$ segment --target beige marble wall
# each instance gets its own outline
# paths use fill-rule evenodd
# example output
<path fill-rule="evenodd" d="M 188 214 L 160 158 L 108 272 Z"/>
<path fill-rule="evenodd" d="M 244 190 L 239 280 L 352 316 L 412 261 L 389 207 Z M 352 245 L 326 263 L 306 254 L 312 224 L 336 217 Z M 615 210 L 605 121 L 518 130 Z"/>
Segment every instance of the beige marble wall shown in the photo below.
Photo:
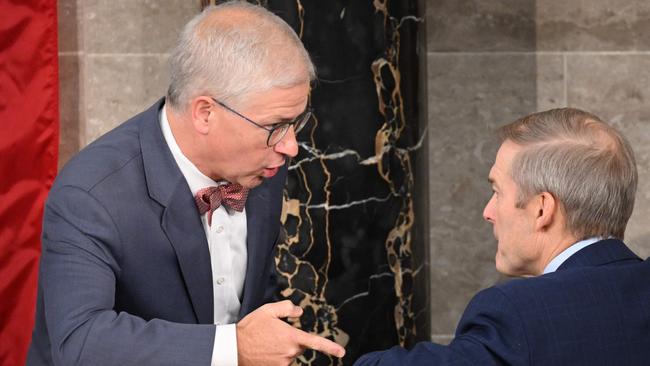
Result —
<path fill-rule="evenodd" d="M 534 111 L 564 106 L 573 106 L 591 111 L 614 124 L 629 138 L 637 155 L 640 181 L 635 212 L 628 226 L 627 242 L 643 258 L 650 256 L 650 227 L 645 220 L 650 214 L 650 106 L 646 99 L 650 97 L 650 4 L 643 0 L 584 0 L 568 1 L 552 0 L 427 0 L 430 199 L 431 299 L 432 339 L 444 343 L 451 339 L 460 315 L 474 293 L 501 280 L 494 267 L 495 242 L 490 225 L 482 221 L 481 212 L 491 192 L 486 179 L 497 145 L 490 135 L 496 127 Z"/>
<path fill-rule="evenodd" d="M 96 0 L 59 0 L 58 4 L 59 18 L 60 113 L 61 119 L 60 167 L 82 147 L 86 145 L 121 122 L 148 107 L 165 94 L 168 82 L 167 64 L 168 54 L 182 26 L 194 15 L 200 11 L 200 0 L 114 0 L 110 1 Z"/>

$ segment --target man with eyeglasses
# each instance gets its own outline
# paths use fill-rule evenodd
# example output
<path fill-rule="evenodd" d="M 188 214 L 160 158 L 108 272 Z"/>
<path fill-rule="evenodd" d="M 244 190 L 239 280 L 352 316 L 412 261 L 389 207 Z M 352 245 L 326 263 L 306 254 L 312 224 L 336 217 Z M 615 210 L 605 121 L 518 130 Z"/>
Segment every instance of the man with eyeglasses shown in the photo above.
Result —
<path fill-rule="evenodd" d="M 45 209 L 36 324 L 27 365 L 288 365 L 308 347 L 342 358 L 345 349 L 330 340 L 292 328 L 282 318 L 301 316 L 302 310 L 288 301 L 269 303 L 274 248 L 280 238 L 280 213 L 288 160 L 298 153 L 296 134 L 311 119 L 308 97 L 315 70 L 300 40 L 286 23 L 265 9 L 242 2 L 232 2 L 205 10 L 187 24 L 171 57 L 171 81 L 167 97 L 86 147 L 62 170 L 51 191 Z"/>

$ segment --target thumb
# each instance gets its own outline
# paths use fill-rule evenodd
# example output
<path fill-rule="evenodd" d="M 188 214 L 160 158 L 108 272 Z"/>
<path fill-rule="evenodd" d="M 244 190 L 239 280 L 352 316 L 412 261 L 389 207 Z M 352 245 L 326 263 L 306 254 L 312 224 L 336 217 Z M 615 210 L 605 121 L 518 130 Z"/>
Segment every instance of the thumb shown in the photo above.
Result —
<path fill-rule="evenodd" d="M 300 317 L 304 311 L 300 307 L 296 306 L 289 300 L 285 300 L 279 302 L 271 303 L 264 305 L 266 311 L 271 315 L 276 318 L 285 318 L 289 317 L 294 318 Z"/>

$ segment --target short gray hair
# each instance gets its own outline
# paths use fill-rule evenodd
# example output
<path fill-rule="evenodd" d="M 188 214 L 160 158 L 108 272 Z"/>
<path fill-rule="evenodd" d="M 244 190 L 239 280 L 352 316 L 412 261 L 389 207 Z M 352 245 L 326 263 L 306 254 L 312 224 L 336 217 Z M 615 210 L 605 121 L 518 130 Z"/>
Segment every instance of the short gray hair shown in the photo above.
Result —
<path fill-rule="evenodd" d="M 567 229 L 579 239 L 597 236 L 623 239 L 626 226 L 633 210 L 638 176 L 633 150 L 627 141 L 620 133 L 593 114 L 573 108 L 562 108 L 532 114 L 500 128 L 498 133 L 502 141 L 509 140 L 523 147 L 512 162 L 510 173 L 519 190 L 517 206 L 522 207 L 537 193 L 548 192 L 560 201 L 567 218 Z"/>
<path fill-rule="evenodd" d="M 216 6 L 210 6 L 190 21 L 184 28 L 170 58 L 171 79 L 166 101 L 177 111 L 184 111 L 191 99 L 199 95 L 210 95 L 222 101 L 237 105 L 241 104 L 245 96 L 252 92 L 262 92 L 277 87 L 289 87 L 312 81 L 315 77 L 315 70 L 310 58 L 301 41 L 290 26 L 280 18 L 262 7 L 253 5 L 242 1 L 232 1 Z"/>

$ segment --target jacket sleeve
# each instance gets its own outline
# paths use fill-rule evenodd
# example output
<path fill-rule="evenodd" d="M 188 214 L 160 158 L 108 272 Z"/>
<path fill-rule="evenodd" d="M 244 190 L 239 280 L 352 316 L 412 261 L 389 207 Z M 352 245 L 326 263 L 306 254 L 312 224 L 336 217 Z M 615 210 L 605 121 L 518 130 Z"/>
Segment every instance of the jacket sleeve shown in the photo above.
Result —
<path fill-rule="evenodd" d="M 500 289 L 493 287 L 480 292 L 472 300 L 466 309 L 457 328 L 455 339 L 447 346 L 440 345 L 429 342 L 420 342 L 412 350 L 407 351 L 400 347 L 395 347 L 387 351 L 371 353 L 363 356 L 356 362 L 354 366 L 441 365 L 468 366 L 481 365 L 529 365 L 529 353 L 523 323 L 516 308 Z"/>
<path fill-rule="evenodd" d="M 59 187 L 50 197 L 45 209 L 43 227 L 43 250 L 41 258 L 41 283 L 45 321 L 48 331 L 54 365 L 209 365 L 213 346 L 215 330 L 214 325 L 182 324 L 156 319 L 148 321 L 127 313 L 114 311 L 116 280 L 119 276 L 120 238 L 113 221 L 101 203 L 85 190 L 73 187 Z"/>

